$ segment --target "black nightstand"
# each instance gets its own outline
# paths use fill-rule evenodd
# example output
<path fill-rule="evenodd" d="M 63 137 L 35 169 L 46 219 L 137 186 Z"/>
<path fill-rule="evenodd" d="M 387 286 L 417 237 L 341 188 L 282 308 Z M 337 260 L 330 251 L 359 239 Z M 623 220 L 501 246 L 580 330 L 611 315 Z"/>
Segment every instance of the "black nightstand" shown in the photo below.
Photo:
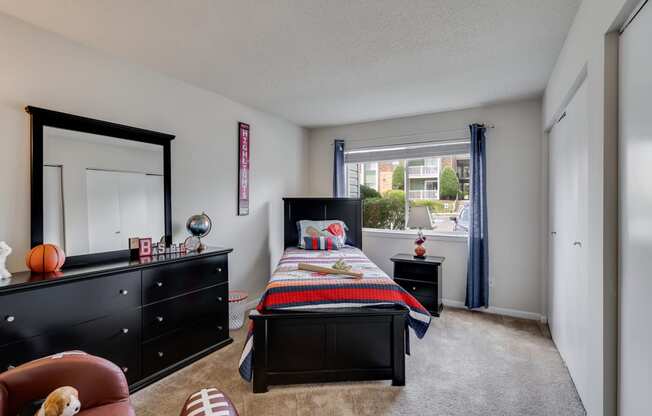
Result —
<path fill-rule="evenodd" d="M 408 254 L 397 254 L 390 259 L 394 264 L 394 280 L 401 286 L 410 293 L 434 316 L 439 316 L 443 308 L 442 299 L 442 264 L 445 259 L 444 257 L 430 256 L 420 259 Z"/>

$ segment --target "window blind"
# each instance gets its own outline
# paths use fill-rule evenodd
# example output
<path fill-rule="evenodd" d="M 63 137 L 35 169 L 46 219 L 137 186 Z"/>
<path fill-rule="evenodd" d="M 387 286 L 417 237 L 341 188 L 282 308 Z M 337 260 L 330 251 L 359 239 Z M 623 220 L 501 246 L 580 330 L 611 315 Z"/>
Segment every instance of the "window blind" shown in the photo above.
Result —
<path fill-rule="evenodd" d="M 463 154 L 469 154 L 470 139 L 460 139 L 452 141 L 439 141 L 394 145 L 390 145 L 353 149 L 345 151 L 345 163 L 355 163 L 407 159 L 417 159 L 427 157 L 432 157 Z"/>

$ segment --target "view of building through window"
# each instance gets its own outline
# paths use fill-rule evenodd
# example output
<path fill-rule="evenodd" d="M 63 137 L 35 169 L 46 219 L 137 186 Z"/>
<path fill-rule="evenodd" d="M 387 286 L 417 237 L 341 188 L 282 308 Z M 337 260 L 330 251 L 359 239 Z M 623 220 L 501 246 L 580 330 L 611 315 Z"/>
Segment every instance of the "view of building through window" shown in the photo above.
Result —
<path fill-rule="evenodd" d="M 348 197 L 362 197 L 364 210 L 364 228 L 400 230 L 421 228 L 438 232 L 466 233 L 468 229 L 468 211 L 470 187 L 470 162 L 468 154 L 432 157 L 417 159 L 354 163 L 347 163 L 346 168 Z"/>

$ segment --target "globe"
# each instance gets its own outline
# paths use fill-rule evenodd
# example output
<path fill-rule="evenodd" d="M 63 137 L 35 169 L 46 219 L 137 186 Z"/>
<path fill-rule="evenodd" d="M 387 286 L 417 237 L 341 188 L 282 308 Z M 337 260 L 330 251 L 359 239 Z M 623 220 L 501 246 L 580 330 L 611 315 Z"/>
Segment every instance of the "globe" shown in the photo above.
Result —
<path fill-rule="evenodd" d="M 210 231 L 212 227 L 212 223 L 210 218 L 205 213 L 201 213 L 203 214 L 193 215 L 187 220 L 186 227 L 189 233 L 192 235 L 200 238 L 206 236 Z"/>

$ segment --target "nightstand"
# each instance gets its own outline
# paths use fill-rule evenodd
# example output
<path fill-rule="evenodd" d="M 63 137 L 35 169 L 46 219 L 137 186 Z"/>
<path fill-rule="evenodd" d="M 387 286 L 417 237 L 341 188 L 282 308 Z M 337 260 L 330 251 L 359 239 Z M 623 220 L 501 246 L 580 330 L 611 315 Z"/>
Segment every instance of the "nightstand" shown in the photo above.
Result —
<path fill-rule="evenodd" d="M 434 316 L 440 316 L 443 307 L 442 300 L 442 264 L 445 259 L 444 257 L 430 256 L 423 258 L 416 258 L 412 255 L 408 254 L 397 254 L 390 259 L 394 264 L 394 280 L 402 287 L 411 294 Z"/>

